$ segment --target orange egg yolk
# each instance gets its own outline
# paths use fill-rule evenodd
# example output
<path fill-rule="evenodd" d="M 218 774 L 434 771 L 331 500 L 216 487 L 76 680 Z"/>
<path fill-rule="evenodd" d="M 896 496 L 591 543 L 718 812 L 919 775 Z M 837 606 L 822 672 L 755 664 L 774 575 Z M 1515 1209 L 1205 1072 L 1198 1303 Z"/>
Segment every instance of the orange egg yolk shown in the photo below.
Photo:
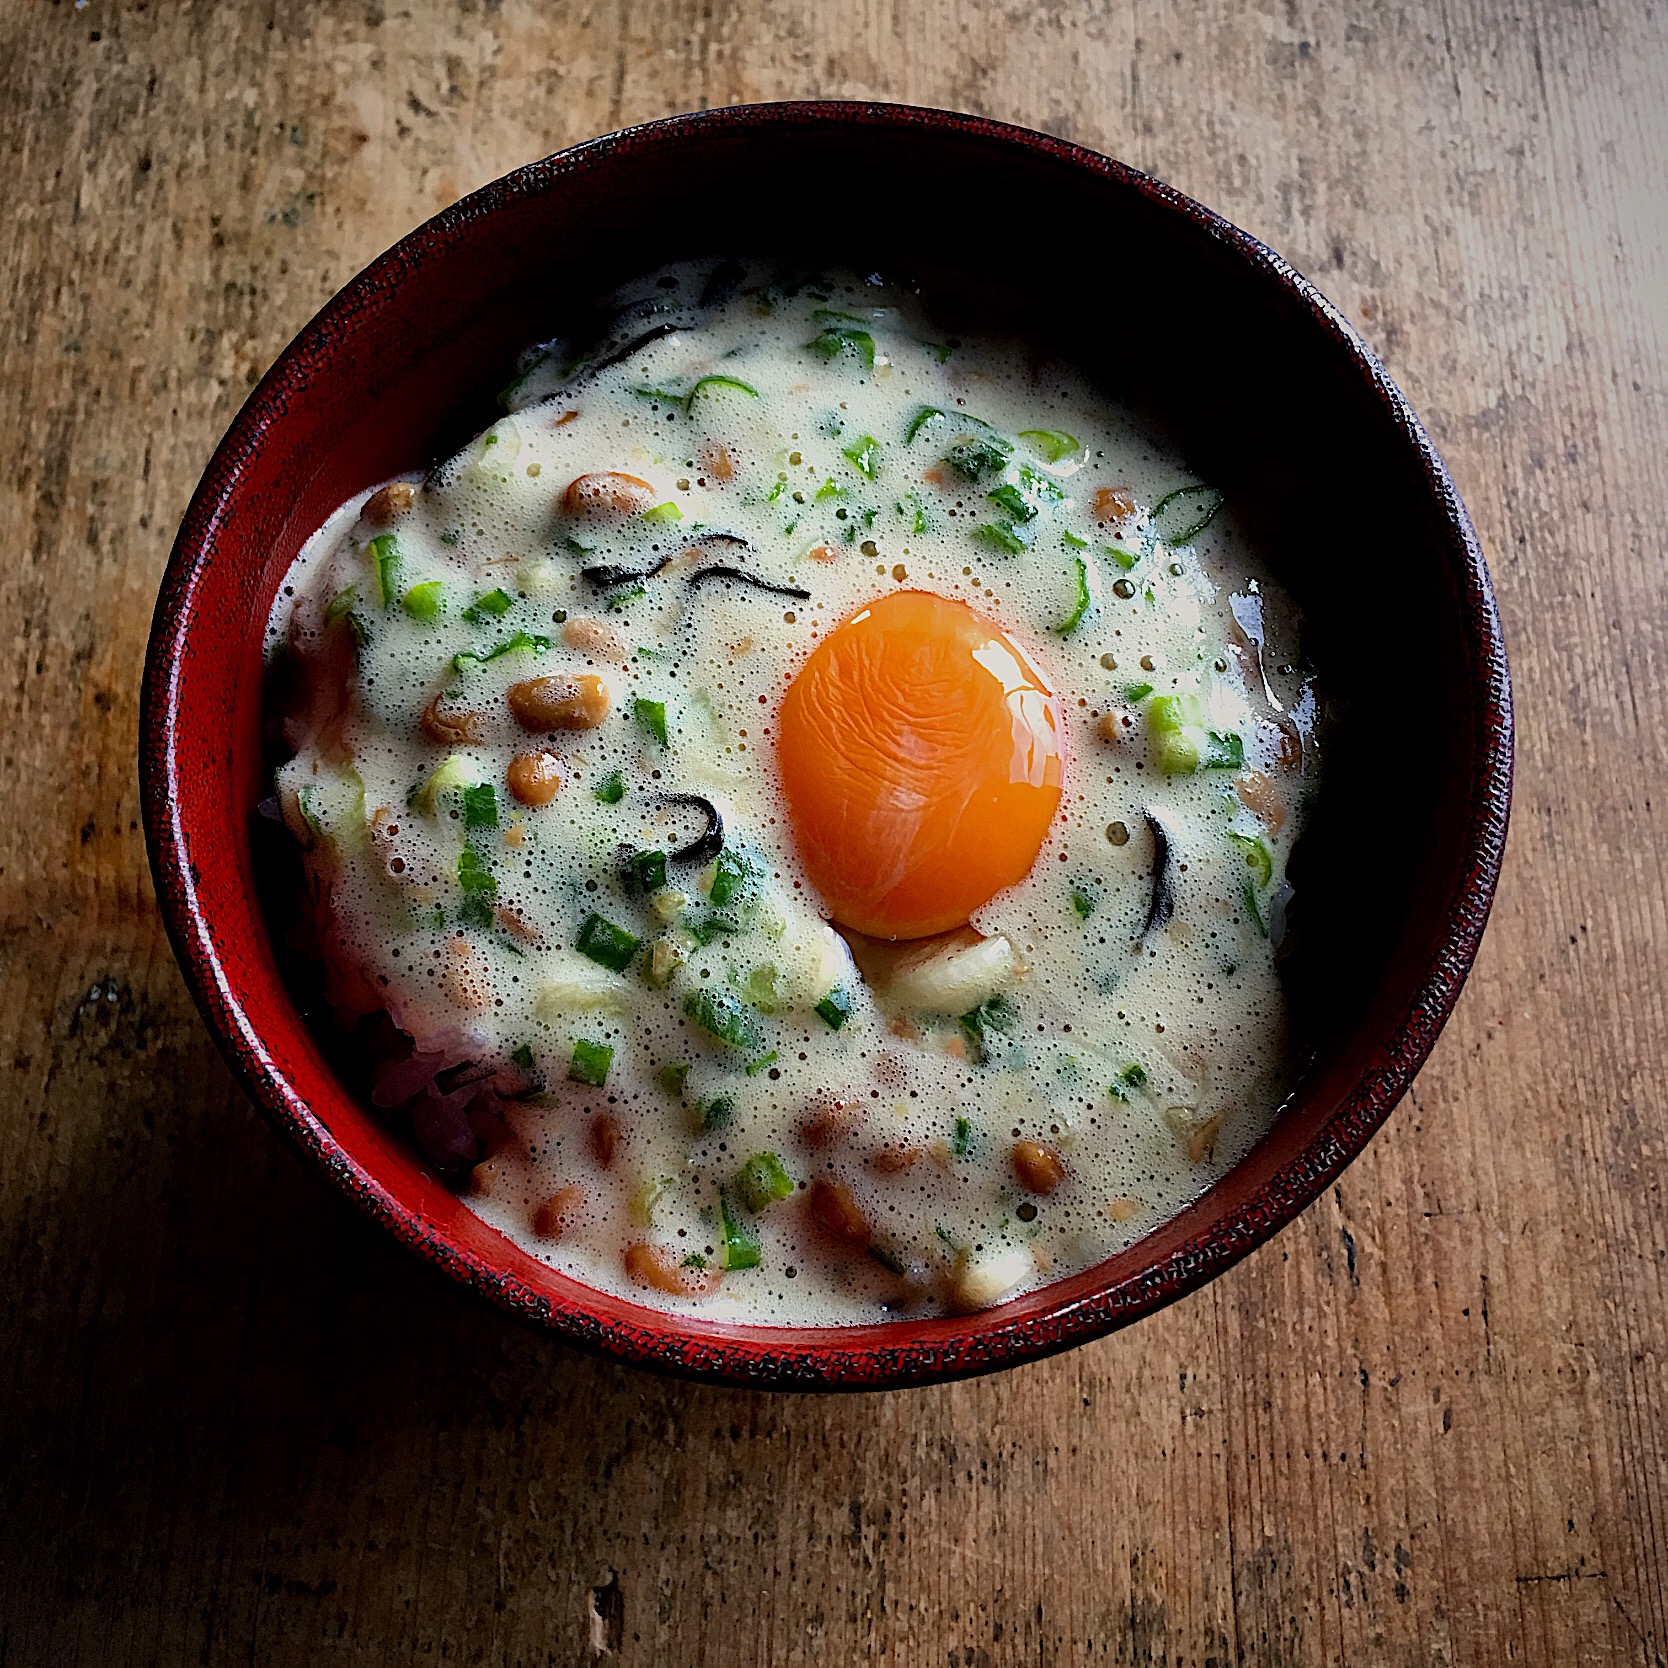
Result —
<path fill-rule="evenodd" d="M 811 654 L 786 693 L 776 750 L 789 812 L 806 873 L 839 923 L 866 934 L 891 939 L 919 938 L 963 925 L 977 908 L 1030 872 L 1061 798 L 1064 723 L 1055 698 L 1012 638 L 964 603 L 907 589 L 882 597 L 837 625 Z"/>

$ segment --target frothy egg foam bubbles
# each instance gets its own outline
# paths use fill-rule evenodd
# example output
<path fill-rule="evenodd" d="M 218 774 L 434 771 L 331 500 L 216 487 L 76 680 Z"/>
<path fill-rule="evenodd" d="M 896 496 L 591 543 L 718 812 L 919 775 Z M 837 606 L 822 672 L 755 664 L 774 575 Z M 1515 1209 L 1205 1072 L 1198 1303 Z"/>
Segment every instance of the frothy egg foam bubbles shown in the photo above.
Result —
<path fill-rule="evenodd" d="M 294 659 L 278 802 L 306 856 L 308 913 L 341 1018 L 384 1010 L 415 1047 L 377 1064 L 372 1094 L 485 1219 L 553 1268 L 648 1304 L 761 1323 L 841 1325 L 913 1310 L 979 1308 L 1097 1262 L 1172 1216 L 1266 1132 L 1290 1077 L 1285 1006 L 1275 966 L 1290 854 L 1317 771 L 1312 692 L 1296 669 L 1295 617 L 1214 490 L 1069 366 L 1040 365 L 1020 342 L 946 338 L 915 299 L 849 276 L 782 284 L 733 263 L 672 268 L 625 292 L 605 340 L 530 353 L 501 419 L 422 481 L 394 482 L 342 508 L 305 548 L 273 608 L 268 651 Z"/>

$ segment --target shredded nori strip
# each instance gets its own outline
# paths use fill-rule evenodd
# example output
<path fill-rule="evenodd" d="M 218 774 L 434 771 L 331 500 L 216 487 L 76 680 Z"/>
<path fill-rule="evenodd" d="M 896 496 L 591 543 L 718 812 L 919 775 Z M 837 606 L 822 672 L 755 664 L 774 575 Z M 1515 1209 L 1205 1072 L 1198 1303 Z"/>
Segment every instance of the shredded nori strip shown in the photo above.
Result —
<path fill-rule="evenodd" d="M 693 548 L 705 543 L 714 543 L 735 545 L 745 548 L 751 548 L 749 541 L 744 537 L 728 530 L 720 529 L 712 529 L 695 534 L 689 541 L 689 547 Z"/>
<path fill-rule="evenodd" d="M 570 379 L 569 386 L 583 376 L 587 378 L 597 373 L 620 364 L 653 342 L 677 332 L 680 327 L 674 323 L 663 322 L 639 334 L 614 351 L 579 368 L 574 377 Z"/>
<path fill-rule="evenodd" d="M 434 1083 L 438 1093 L 449 1094 L 468 1084 L 483 1082 L 495 1075 L 495 1067 L 472 1061 L 464 1061 L 442 1069 L 435 1074 Z"/>
<path fill-rule="evenodd" d="M 1172 853 L 1171 842 L 1167 831 L 1149 807 L 1142 814 L 1153 841 L 1154 859 L 1151 896 L 1147 916 L 1141 934 L 1142 940 L 1168 922 L 1174 913 L 1175 900 L 1170 868 Z"/>
<path fill-rule="evenodd" d="M 702 796 L 685 794 L 665 794 L 660 797 L 663 804 L 689 806 L 701 810 L 707 818 L 707 828 L 693 843 L 669 853 L 669 860 L 676 862 L 708 862 L 717 856 L 724 846 L 725 830 L 721 814 L 714 803 Z"/>
<path fill-rule="evenodd" d="M 666 567 L 671 560 L 671 556 L 665 556 L 650 568 L 639 570 L 611 564 L 592 565 L 581 569 L 580 577 L 598 591 L 612 590 L 625 585 L 640 583 L 656 575 Z"/>
<path fill-rule="evenodd" d="M 696 570 L 687 576 L 687 582 L 692 588 L 709 579 L 726 579 L 746 584 L 766 592 L 799 600 L 810 600 L 812 593 L 804 588 L 773 583 L 760 578 L 736 567 L 725 565 L 715 565 Z"/>
<path fill-rule="evenodd" d="M 731 258 L 723 261 L 715 268 L 707 280 L 700 297 L 699 305 L 704 308 L 722 306 L 731 299 L 746 277 L 746 270 L 739 261 Z"/>

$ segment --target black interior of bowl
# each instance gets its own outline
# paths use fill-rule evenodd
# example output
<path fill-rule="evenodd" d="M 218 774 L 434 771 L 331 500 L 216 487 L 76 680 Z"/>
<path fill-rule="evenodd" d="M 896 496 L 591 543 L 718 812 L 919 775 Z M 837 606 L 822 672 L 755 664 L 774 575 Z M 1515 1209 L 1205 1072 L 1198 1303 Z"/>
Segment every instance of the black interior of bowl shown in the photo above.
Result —
<path fill-rule="evenodd" d="M 1304 655 L 1317 667 L 1338 716 L 1325 753 L 1325 785 L 1292 868 L 1296 952 L 1286 962 L 1287 989 L 1319 1067 L 1379 1008 L 1405 1006 L 1452 909 L 1469 805 L 1478 694 L 1467 647 L 1455 536 L 1398 413 L 1349 350 L 1337 324 L 1253 262 L 1217 222 L 1170 207 L 1122 175 L 1097 175 L 1059 157 L 963 131 L 875 129 L 808 117 L 798 126 L 726 130 L 683 146 L 674 129 L 530 170 L 463 206 L 455 224 L 403 271 L 399 251 L 384 278 L 401 286 L 398 334 L 372 323 L 343 338 L 339 351 L 358 358 L 367 401 L 342 434 L 361 485 L 441 458 L 490 421 L 518 354 L 531 343 L 570 332 L 617 286 L 671 261 L 741 253 L 801 267 L 916 274 L 933 306 L 1036 341 L 1043 351 L 1077 361 L 1106 389 L 1167 429 L 1198 476 L 1219 485 L 1305 613 Z"/>

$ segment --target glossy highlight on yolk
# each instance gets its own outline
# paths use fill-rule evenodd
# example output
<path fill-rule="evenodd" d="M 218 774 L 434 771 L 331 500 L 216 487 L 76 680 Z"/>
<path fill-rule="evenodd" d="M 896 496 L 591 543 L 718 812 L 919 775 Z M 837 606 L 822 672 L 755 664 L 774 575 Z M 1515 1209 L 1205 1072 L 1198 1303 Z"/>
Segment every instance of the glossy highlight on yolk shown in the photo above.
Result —
<path fill-rule="evenodd" d="M 1065 727 L 1055 698 L 1012 638 L 962 602 L 909 589 L 880 598 L 836 626 L 806 661 L 785 695 L 777 751 L 780 774 L 801 857 L 811 880 L 839 923 L 871 936 L 910 940 L 964 925 L 979 906 L 1029 873 L 1060 802 Z"/>

